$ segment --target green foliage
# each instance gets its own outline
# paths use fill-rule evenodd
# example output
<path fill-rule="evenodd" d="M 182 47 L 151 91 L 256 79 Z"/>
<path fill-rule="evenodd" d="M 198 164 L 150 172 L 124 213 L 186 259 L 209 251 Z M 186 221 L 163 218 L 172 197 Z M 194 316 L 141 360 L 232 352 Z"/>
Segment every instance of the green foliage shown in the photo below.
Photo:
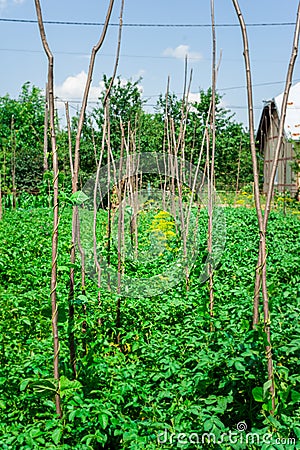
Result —
<path fill-rule="evenodd" d="M 116 296 L 101 289 L 101 306 L 98 302 L 98 288 L 92 280 L 87 278 L 85 296 L 77 283 L 75 299 L 75 318 L 72 326 L 76 339 L 78 377 L 73 381 L 69 363 L 68 342 L 68 281 L 71 210 L 66 207 L 60 221 L 59 268 L 58 293 L 60 352 L 60 385 L 53 379 L 52 364 L 51 308 L 49 290 L 51 262 L 52 210 L 45 208 L 6 212 L 0 226 L 0 444 L 3 449 L 139 449 L 176 448 L 240 449 L 273 448 L 262 444 L 230 443 L 227 435 L 242 421 L 247 424 L 247 432 L 257 433 L 261 437 L 270 432 L 274 438 L 300 438 L 299 316 L 299 285 L 300 223 L 298 218 L 277 213 L 271 214 L 268 235 L 269 248 L 268 281 L 270 300 L 277 405 L 275 415 L 271 416 L 264 350 L 264 333 L 260 327 L 254 332 L 251 327 L 252 311 L 253 277 L 258 239 L 255 211 L 246 208 L 226 209 L 227 241 L 221 264 L 215 274 L 215 319 L 209 317 L 207 307 L 207 287 L 199 282 L 196 269 L 201 265 L 201 254 L 195 265 L 189 291 L 181 284 L 164 294 L 146 299 L 121 298 L 122 317 L 119 345 L 115 339 Z M 197 444 L 168 441 L 172 433 L 178 437 L 180 433 L 191 434 L 213 433 L 219 440 L 225 432 L 224 443 L 217 444 L 207 441 Z M 57 390 L 62 395 L 63 420 L 56 419 L 53 395 Z M 152 220 L 154 229 L 170 230 L 165 220 L 156 222 Z M 164 432 L 169 436 L 165 444 L 159 444 L 158 437 L 164 438 Z M 274 443 L 274 448 L 299 448 L 292 445 L 279 445 Z M 212 319 L 215 332 L 209 332 Z M 86 324 L 86 332 L 82 331 L 83 320 Z M 77 262 L 74 269 L 81 271 Z"/>
<path fill-rule="evenodd" d="M 141 92 L 139 88 L 140 79 L 134 82 L 130 80 L 123 82 L 118 76 L 111 87 L 109 98 L 109 115 L 110 139 L 110 143 L 113 154 L 115 158 L 119 158 L 122 138 L 122 132 L 120 126 L 120 120 L 123 123 L 125 136 L 127 136 L 128 124 L 130 124 L 131 132 L 135 134 L 141 115 L 143 115 L 142 106 L 144 102 L 141 96 Z M 100 137 L 102 137 L 102 130 L 104 122 L 104 113 L 103 102 L 105 98 L 106 92 L 109 87 L 111 82 L 111 78 L 107 78 L 104 74 L 103 80 L 105 88 L 100 97 L 100 106 L 95 108 L 94 109 L 92 115 L 98 125 Z"/>
<path fill-rule="evenodd" d="M 216 98 L 216 122 L 215 127 L 216 137 L 215 162 L 216 182 L 217 188 L 229 190 L 235 188 L 238 169 L 240 165 L 239 179 L 240 185 L 248 184 L 252 179 L 252 168 L 249 138 L 248 134 L 241 123 L 237 123 L 234 119 L 234 115 L 228 110 L 221 106 L 222 97 L 217 93 Z M 169 94 L 167 100 L 162 96 L 159 98 L 156 109 L 156 113 L 161 119 L 162 124 L 166 115 L 174 120 L 177 133 L 180 127 L 180 122 L 182 115 L 186 116 L 185 123 L 186 128 L 185 135 L 185 158 L 192 161 L 197 164 L 199 152 L 201 148 L 206 125 L 209 123 L 209 115 L 211 99 L 211 88 L 206 91 L 200 89 L 199 100 L 188 106 L 188 110 L 182 109 L 182 101 L 177 98 L 175 94 Z M 205 158 L 201 166 L 204 169 Z"/>
<path fill-rule="evenodd" d="M 43 150 L 44 116 L 44 99 L 39 89 L 35 87 L 30 87 L 30 83 L 28 82 L 23 85 L 18 100 L 11 99 L 8 95 L 0 98 L 0 169 L 2 173 L 2 186 L 5 192 L 11 190 L 11 176 L 13 152 L 15 147 L 16 177 L 16 185 L 19 190 L 29 189 L 36 189 L 42 179 L 43 169 Z"/>
<path fill-rule="evenodd" d="M 292 169 L 295 173 L 296 174 L 300 172 L 300 145 L 298 141 L 293 141 L 294 159 L 292 163 Z"/>
<path fill-rule="evenodd" d="M 181 119 L 186 115 L 185 124 L 185 158 L 193 161 L 196 165 L 201 145 L 211 99 L 211 91 L 200 91 L 200 98 L 198 102 L 188 106 L 188 111 L 182 110 L 182 101 L 174 94 L 169 94 L 167 100 L 161 95 L 153 113 L 146 112 L 140 86 L 140 80 L 123 82 L 118 76 L 111 88 L 109 99 L 109 112 L 110 146 L 115 159 L 119 157 L 121 150 L 122 131 L 119 124 L 122 120 L 124 131 L 130 151 L 134 148 L 140 152 L 162 152 L 166 145 L 165 130 L 165 117 L 173 118 L 176 137 L 179 132 Z M 0 165 L 3 191 L 9 194 L 12 188 L 11 180 L 13 153 L 15 147 L 16 177 L 17 191 L 42 191 L 43 171 L 44 110 L 44 99 L 40 90 L 25 82 L 18 99 L 12 99 L 8 96 L 0 98 Z M 221 97 L 217 94 L 216 125 L 216 182 L 218 188 L 235 188 L 238 164 L 240 168 L 240 186 L 251 181 L 251 163 L 248 134 L 239 123 L 235 122 L 232 113 L 221 106 Z M 105 96 L 104 90 L 99 99 L 99 104 L 85 117 L 80 142 L 80 183 L 83 184 L 95 172 L 102 144 L 104 117 L 103 103 Z M 70 184 L 71 178 L 69 163 L 69 147 L 67 129 L 57 129 L 57 147 L 59 159 L 59 168 L 64 177 L 63 186 L 67 188 Z M 79 115 L 72 117 L 71 130 L 71 144 L 74 151 Z M 105 90 L 109 87 L 111 80 L 104 75 L 103 79 Z M 107 158 L 107 149 L 105 145 L 103 163 Z"/>
<path fill-rule="evenodd" d="M 244 130 L 243 126 L 235 121 L 231 112 L 220 106 L 221 98 L 218 94 L 216 100 L 216 124 L 215 128 L 216 132 L 215 166 L 216 178 L 216 186 L 227 190 L 235 186 L 238 169 L 238 164 L 240 164 L 240 185 L 246 184 L 252 180 L 252 169 L 249 139 L 248 133 Z M 191 113 L 193 124 L 194 122 L 194 130 L 195 147 L 200 148 L 203 137 L 204 128 L 207 118 L 211 96 L 210 89 L 206 92 L 200 91 L 200 101 L 194 105 L 195 111 Z M 196 152 L 195 157 L 198 157 Z"/>

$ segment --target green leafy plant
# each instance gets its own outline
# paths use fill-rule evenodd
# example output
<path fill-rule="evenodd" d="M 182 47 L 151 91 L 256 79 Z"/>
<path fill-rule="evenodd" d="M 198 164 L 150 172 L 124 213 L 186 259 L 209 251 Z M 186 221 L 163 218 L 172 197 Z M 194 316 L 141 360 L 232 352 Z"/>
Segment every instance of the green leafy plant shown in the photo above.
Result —
<path fill-rule="evenodd" d="M 77 306 L 72 329 L 76 338 L 78 378 L 72 381 L 68 347 L 68 281 L 71 208 L 65 206 L 60 221 L 60 240 L 58 257 L 59 279 L 57 289 L 59 305 L 58 327 L 61 339 L 60 360 L 61 379 L 59 384 L 54 380 L 52 371 L 51 308 L 48 293 L 52 211 L 44 207 L 27 210 L 6 211 L 0 226 L 0 441 L 2 448 L 117 449 L 157 449 L 159 433 L 213 433 L 217 437 L 235 430 L 238 422 L 245 421 L 248 431 L 262 436 L 270 432 L 274 438 L 300 438 L 300 396 L 298 319 L 299 309 L 299 243 L 300 221 L 296 216 L 273 212 L 270 217 L 269 238 L 269 281 L 277 405 L 274 417 L 270 416 L 270 401 L 266 376 L 263 330 L 252 331 L 252 284 L 256 255 L 256 218 L 252 208 L 226 208 L 227 242 L 220 266 L 215 273 L 215 292 L 216 302 L 215 319 L 210 317 L 207 310 L 207 287 L 199 281 L 197 269 L 202 263 L 202 256 L 196 261 L 187 292 L 183 283 L 154 298 L 123 298 L 119 345 L 115 340 L 115 322 L 116 296 L 101 288 L 101 306 L 98 302 L 98 286 L 93 280 L 87 278 L 85 295 L 79 294 L 74 297 Z M 154 222 L 158 212 L 140 224 L 140 232 L 147 230 L 151 224 L 167 230 L 169 225 Z M 57 420 L 53 398 L 54 392 L 60 392 L 63 412 L 62 421 Z M 230 442 L 225 442 L 219 447 L 207 441 L 206 448 L 231 449 Z M 99 238 L 105 239 L 106 226 L 104 217 Z M 169 441 L 161 448 L 173 448 Z M 83 318 L 88 326 L 82 332 Z M 188 443 L 181 448 L 195 448 Z M 215 332 L 210 333 L 211 319 Z M 253 444 L 251 448 L 261 448 Z"/>

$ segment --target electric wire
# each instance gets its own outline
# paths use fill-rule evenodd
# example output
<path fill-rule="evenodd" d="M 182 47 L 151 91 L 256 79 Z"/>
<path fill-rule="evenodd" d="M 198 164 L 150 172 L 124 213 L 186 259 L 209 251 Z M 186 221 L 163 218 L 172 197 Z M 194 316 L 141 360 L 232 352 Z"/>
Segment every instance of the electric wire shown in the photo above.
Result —
<path fill-rule="evenodd" d="M 123 23 L 123 27 L 129 27 L 150 28 L 154 27 L 163 28 L 210 28 L 211 24 L 206 23 L 200 24 L 180 24 L 152 23 Z M 56 20 L 44 20 L 44 24 L 55 25 L 84 26 L 102 26 L 105 24 L 101 22 L 60 21 Z M 260 23 L 248 23 L 246 27 L 253 27 L 288 26 L 294 26 L 296 22 L 262 22 Z M 0 18 L 0 22 L 16 23 L 37 24 L 37 20 L 31 19 Z M 220 23 L 214 25 L 220 28 L 237 27 L 241 26 L 237 23 Z M 119 27 L 119 23 L 110 23 L 109 26 L 114 27 Z"/>

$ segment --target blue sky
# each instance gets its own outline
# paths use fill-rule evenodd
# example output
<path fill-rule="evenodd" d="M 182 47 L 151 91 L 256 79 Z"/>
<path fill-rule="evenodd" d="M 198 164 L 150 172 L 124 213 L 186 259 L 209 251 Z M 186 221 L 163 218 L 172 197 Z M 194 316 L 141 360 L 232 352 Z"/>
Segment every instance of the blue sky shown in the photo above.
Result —
<path fill-rule="evenodd" d="M 201 88 L 206 90 L 211 82 L 211 31 L 209 27 L 134 27 L 124 26 L 118 74 L 123 78 L 135 80 L 142 76 L 143 96 L 148 100 L 149 110 L 160 94 L 165 92 L 168 76 L 170 76 L 171 91 L 181 95 L 183 88 L 185 53 L 189 58 L 189 69 L 193 69 L 192 92 L 196 95 Z M 0 97 L 8 93 L 12 97 L 17 97 L 24 82 L 29 81 L 40 88 L 44 88 L 47 74 L 47 61 L 42 49 L 37 24 L 10 22 L 0 20 Z M 98 41 L 102 26 L 57 25 L 46 24 L 46 34 L 55 58 L 55 78 L 56 94 L 59 98 L 70 101 L 73 112 L 78 108 L 88 68 L 90 49 Z M 264 100 L 277 96 L 283 90 L 294 30 L 293 26 L 272 26 L 248 27 L 254 88 L 255 121 L 257 125 Z M 241 36 L 239 27 L 217 27 L 217 40 L 218 54 L 222 49 L 222 57 L 217 83 L 219 91 L 223 96 L 223 104 L 234 112 L 237 120 L 247 124 L 245 77 Z M 210 24 L 210 0 L 125 0 L 124 24 Z M 69 1 L 40 0 L 45 21 L 104 22 L 108 0 Z M 294 0 L 240 0 L 240 5 L 247 23 L 282 23 L 295 21 L 298 1 Z M 117 26 L 111 26 L 104 44 L 97 57 L 90 100 L 95 101 L 100 91 L 103 74 L 112 75 L 118 30 Z M 19 19 L 36 20 L 34 0 L 0 0 L 0 19 Z M 231 0 L 215 0 L 216 24 L 238 24 Z M 120 0 L 116 0 L 111 22 L 118 23 Z M 300 80 L 300 66 L 298 61 L 294 73 L 294 82 Z"/>

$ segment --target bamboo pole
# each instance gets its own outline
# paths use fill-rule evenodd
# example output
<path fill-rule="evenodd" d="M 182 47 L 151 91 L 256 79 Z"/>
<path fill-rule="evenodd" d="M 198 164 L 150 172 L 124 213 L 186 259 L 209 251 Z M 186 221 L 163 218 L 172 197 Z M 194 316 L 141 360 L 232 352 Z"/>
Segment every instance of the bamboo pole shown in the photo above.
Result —
<path fill-rule="evenodd" d="M 215 23 L 214 0 L 211 0 L 211 19 L 212 41 L 212 78 L 211 101 L 210 130 L 212 146 L 211 151 L 211 155 L 208 141 L 208 156 L 207 163 L 209 168 L 208 189 L 208 251 L 210 258 L 208 266 L 209 282 L 209 313 L 212 318 L 214 315 L 214 299 L 213 276 L 212 255 L 213 257 L 213 219 L 214 197 L 214 185 L 215 163 L 215 140 L 216 136 L 215 129 L 216 103 L 216 42 Z M 212 323 L 211 328 L 212 330 Z"/>
<path fill-rule="evenodd" d="M 16 139 L 14 123 L 14 116 L 12 116 L 11 121 L 11 139 L 12 157 L 11 162 L 12 182 L 12 206 L 14 210 L 16 207 L 16 183 L 15 179 L 16 167 Z"/>
<path fill-rule="evenodd" d="M 44 120 L 44 132 L 43 153 L 43 158 L 44 156 L 43 163 L 43 168 L 44 172 L 48 171 L 48 133 L 49 113 L 49 109 L 48 102 L 49 104 L 48 93 L 48 85 L 46 82 L 45 95 L 45 99 Z"/>
<path fill-rule="evenodd" d="M 87 79 L 84 92 L 79 116 L 75 144 L 72 183 L 72 194 L 76 194 L 78 187 L 78 183 L 80 152 L 80 148 L 81 136 L 84 123 L 87 104 L 94 68 L 96 56 L 104 41 L 107 31 L 114 3 L 114 0 L 110 0 L 103 29 L 99 39 L 95 46 L 93 46 L 91 53 Z M 76 237 L 80 231 L 76 228 L 79 226 L 78 215 L 78 205 L 73 206 L 72 223 L 72 239 L 70 255 L 70 260 L 71 264 L 75 264 L 75 251 Z M 71 323 L 74 321 L 74 308 L 73 304 L 74 294 L 74 271 L 71 267 L 70 274 L 69 305 L 69 319 Z M 70 329 L 70 357 L 74 378 L 77 375 L 76 370 L 75 344 L 73 335 Z M 84 290 L 84 286 L 82 284 L 82 291 Z M 82 276 L 82 281 L 85 279 Z"/>
<path fill-rule="evenodd" d="M 52 258 L 51 281 L 52 330 L 53 336 L 53 341 L 54 359 L 53 363 L 54 377 L 59 383 L 59 346 L 58 323 L 57 287 L 57 262 L 58 240 L 59 212 L 58 194 L 59 190 L 58 175 L 59 175 L 55 128 L 54 90 L 53 72 L 54 60 L 52 53 L 48 44 L 45 32 L 40 4 L 39 0 L 35 0 L 35 4 L 39 28 L 42 44 L 48 59 L 48 84 L 49 106 L 50 129 L 51 135 L 52 162 L 53 166 L 53 200 L 54 204 L 53 209 L 53 222 L 52 245 Z M 59 390 L 55 395 L 56 413 L 60 418 L 62 415 L 61 404 Z"/>
<path fill-rule="evenodd" d="M 232 0 L 239 20 L 243 38 L 245 65 L 246 70 L 249 124 L 250 140 L 253 166 L 254 186 L 254 193 L 256 209 L 260 234 L 258 262 L 256 269 L 254 296 L 253 321 L 254 328 L 258 324 L 259 318 L 259 295 L 261 290 L 263 299 L 264 329 L 267 339 L 266 354 L 268 369 L 268 378 L 271 382 L 270 391 L 272 403 L 272 408 L 271 412 L 273 414 L 276 406 L 275 395 L 274 370 L 273 365 L 271 337 L 269 303 L 267 285 L 267 257 L 266 236 L 268 220 L 271 207 L 271 202 L 273 194 L 274 184 L 284 132 L 284 125 L 289 92 L 291 86 L 294 67 L 298 51 L 300 24 L 300 1 L 298 4 L 297 17 L 294 34 L 293 46 L 287 74 L 280 119 L 277 145 L 275 150 L 268 189 L 264 217 L 262 211 L 259 195 L 259 183 L 255 144 L 252 93 L 251 73 L 247 32 L 245 22 L 237 0 Z"/>
<path fill-rule="evenodd" d="M 0 220 L 2 220 L 3 214 L 3 210 L 2 193 L 2 177 L 1 168 L 0 170 Z"/>

